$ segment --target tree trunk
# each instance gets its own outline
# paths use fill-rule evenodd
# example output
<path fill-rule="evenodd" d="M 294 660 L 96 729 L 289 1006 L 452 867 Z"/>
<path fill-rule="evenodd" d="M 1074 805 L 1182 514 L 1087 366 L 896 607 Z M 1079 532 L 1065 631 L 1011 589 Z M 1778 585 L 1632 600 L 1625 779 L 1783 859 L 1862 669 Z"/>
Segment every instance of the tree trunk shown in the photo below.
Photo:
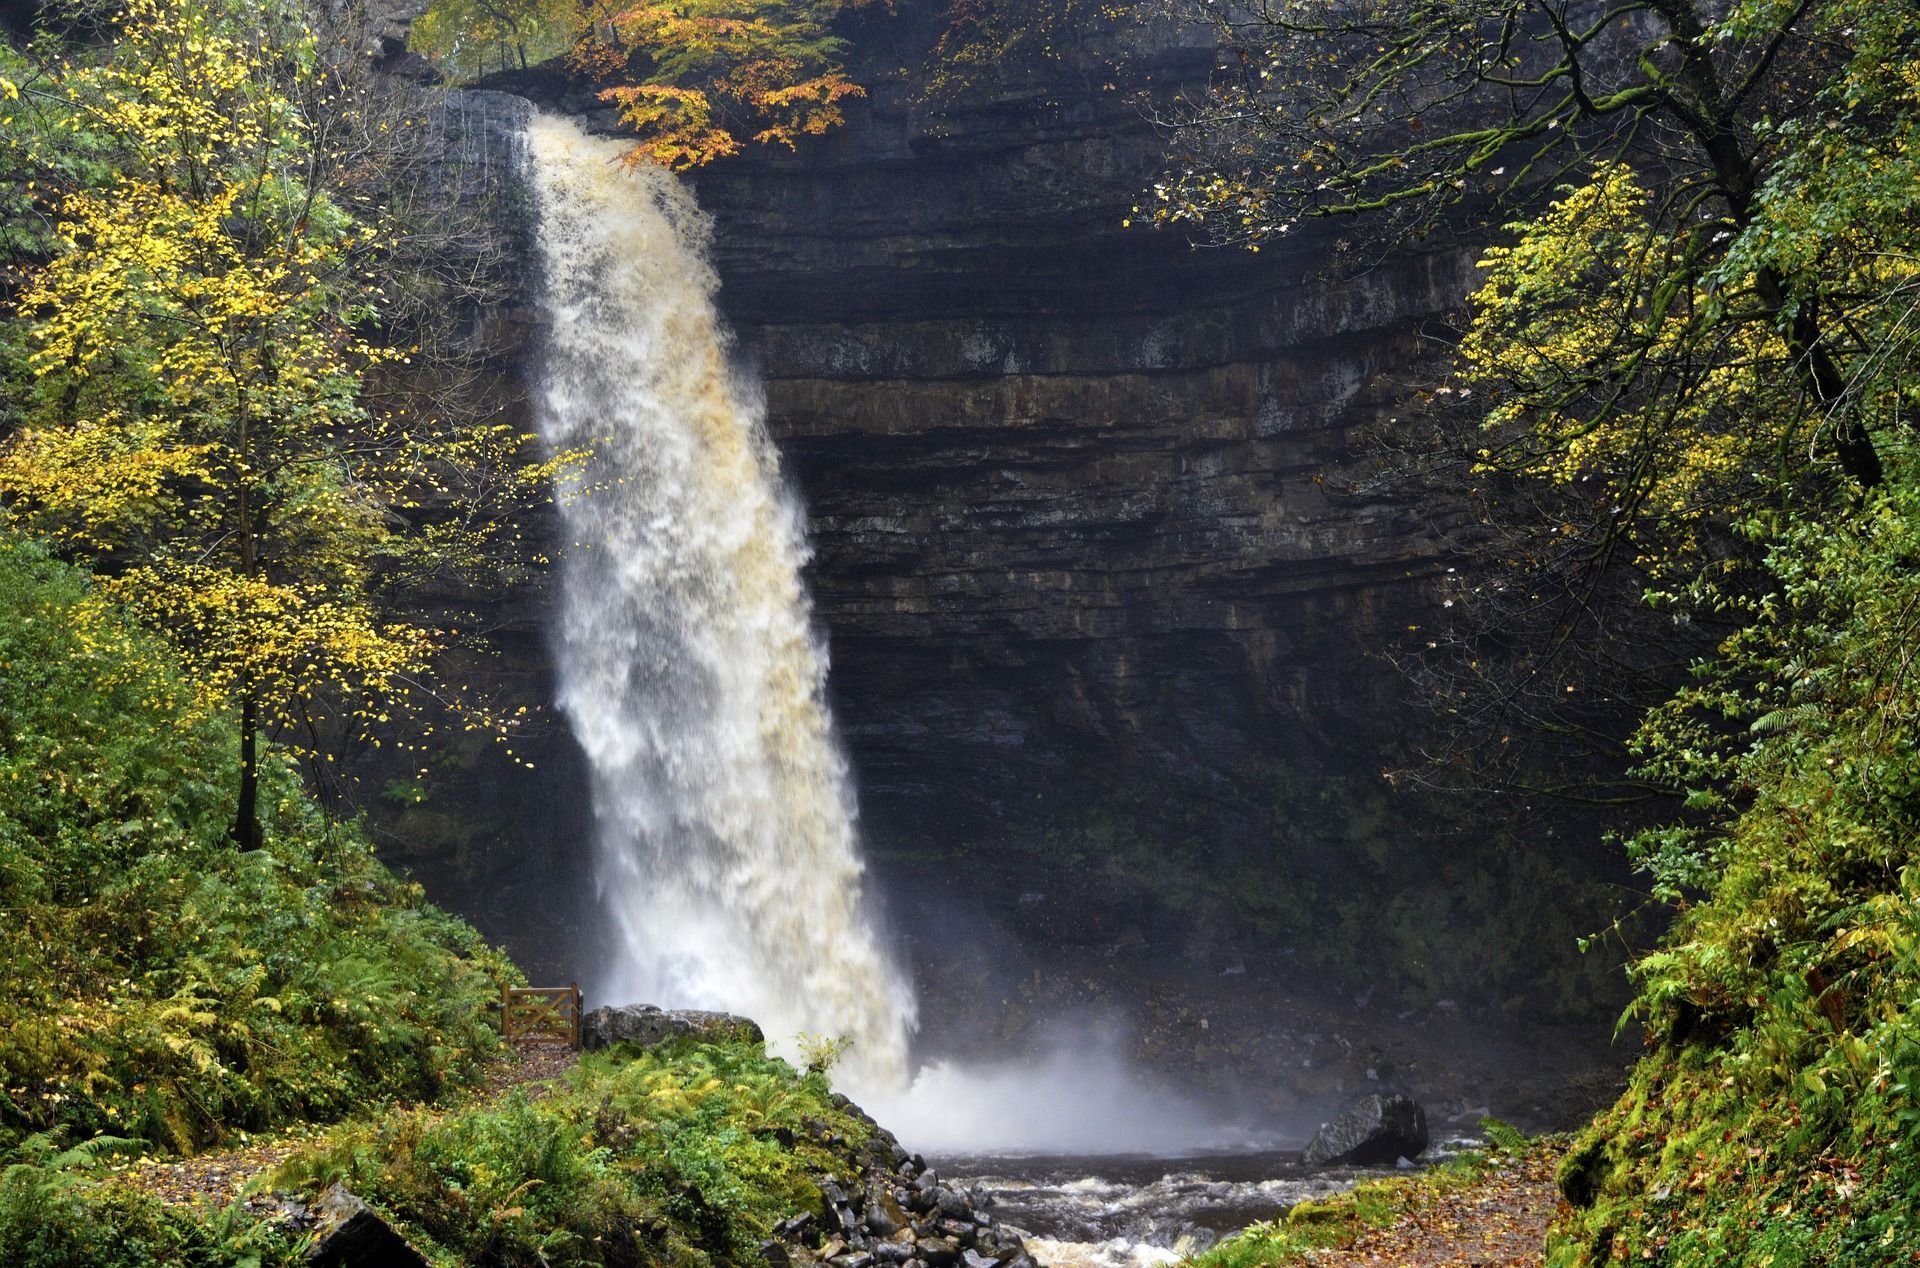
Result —
<path fill-rule="evenodd" d="M 1682 80 L 1694 101 L 1674 103 L 1705 152 L 1737 226 L 1744 230 L 1753 223 L 1755 197 L 1762 178 L 1755 156 L 1739 136 L 1712 57 L 1707 28 L 1690 0 L 1658 0 L 1655 6 L 1679 38 Z M 1831 444 L 1840 468 L 1865 488 L 1877 487 L 1884 479 L 1884 466 L 1870 434 L 1843 411 L 1846 379 L 1827 346 L 1820 322 L 1810 302 L 1803 302 L 1786 322 L 1782 334 L 1794 359 L 1795 371 L 1832 429 Z M 1757 270 L 1756 288 L 1769 314 L 1777 319 L 1787 311 L 1787 279 L 1769 265 Z"/>
<path fill-rule="evenodd" d="M 232 834 L 238 848 L 243 852 L 258 849 L 265 843 L 258 808 L 258 762 L 257 757 L 258 703 L 249 685 L 242 705 L 241 720 L 241 765 L 239 794 L 235 823 Z"/>

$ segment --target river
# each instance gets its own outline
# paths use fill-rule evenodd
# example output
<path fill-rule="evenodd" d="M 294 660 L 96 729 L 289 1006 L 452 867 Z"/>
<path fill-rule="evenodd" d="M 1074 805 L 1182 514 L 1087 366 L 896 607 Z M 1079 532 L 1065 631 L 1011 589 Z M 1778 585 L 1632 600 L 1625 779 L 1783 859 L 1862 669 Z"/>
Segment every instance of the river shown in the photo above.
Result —
<path fill-rule="evenodd" d="M 1174 1263 L 1255 1222 L 1273 1219 L 1299 1202 L 1342 1192 L 1377 1171 L 1350 1168 L 1312 1169 L 1301 1167 L 1297 1151 L 1248 1151 L 1179 1157 L 967 1155 L 928 1159 L 942 1175 L 990 1196 L 995 1218 L 1021 1231 L 1034 1258 L 1048 1268 L 1141 1268 Z"/>

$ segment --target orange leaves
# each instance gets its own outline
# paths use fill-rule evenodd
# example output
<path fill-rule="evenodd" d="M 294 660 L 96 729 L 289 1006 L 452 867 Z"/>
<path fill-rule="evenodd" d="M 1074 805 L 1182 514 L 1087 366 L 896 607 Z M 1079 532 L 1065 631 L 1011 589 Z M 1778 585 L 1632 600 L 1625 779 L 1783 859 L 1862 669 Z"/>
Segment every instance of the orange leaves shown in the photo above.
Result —
<path fill-rule="evenodd" d="M 844 122 L 844 115 L 837 103 L 848 97 L 865 97 L 865 89 L 836 73 L 760 92 L 753 100 L 764 114 L 784 114 L 783 121 L 760 131 L 753 139 L 760 143 L 780 143 L 793 150 L 798 135 L 821 135 Z"/>
<path fill-rule="evenodd" d="M 621 120 L 645 139 L 625 156 L 628 162 L 649 161 L 672 170 L 686 170 L 738 152 L 740 144 L 728 131 L 713 124 L 713 100 L 703 91 L 666 85 L 647 84 L 612 88 L 601 92 L 601 98 L 619 106 Z"/>
<path fill-rule="evenodd" d="M 845 75 L 838 58 L 842 42 L 829 29 L 836 14 L 865 0 L 645 0 L 639 4 L 605 0 L 582 21 L 581 36 L 569 57 L 575 67 L 602 80 L 624 80 L 605 89 L 600 97 L 620 107 L 622 121 L 642 138 L 627 158 L 685 171 L 740 152 L 747 142 L 795 147 L 799 137 L 821 135 L 844 122 L 843 101 L 865 93 Z"/>

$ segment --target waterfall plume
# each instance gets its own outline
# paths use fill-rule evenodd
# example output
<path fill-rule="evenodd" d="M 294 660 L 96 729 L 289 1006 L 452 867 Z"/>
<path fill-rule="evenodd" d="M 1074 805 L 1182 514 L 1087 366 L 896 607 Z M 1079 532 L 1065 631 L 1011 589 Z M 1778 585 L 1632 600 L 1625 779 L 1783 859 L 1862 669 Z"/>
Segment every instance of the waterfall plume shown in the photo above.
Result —
<path fill-rule="evenodd" d="M 543 439 L 556 448 L 590 447 L 592 459 L 560 492 L 568 539 L 558 625 L 559 703 L 592 766 L 598 888 L 614 927 L 592 992 L 598 1000 L 726 1009 L 752 1016 L 788 1054 L 801 1034 L 851 1041 L 841 1073 L 855 1086 L 891 1087 L 903 1080 L 915 1000 L 877 931 L 857 849 L 854 801 L 825 700 L 826 655 L 813 630 L 800 568 L 808 557 L 802 512 L 787 494 L 755 391 L 732 374 L 707 253 L 709 227 L 690 194 L 669 172 L 619 163 L 620 144 L 589 138 L 567 121 L 541 116 L 528 129 L 544 276 L 545 364 L 536 406 Z"/>

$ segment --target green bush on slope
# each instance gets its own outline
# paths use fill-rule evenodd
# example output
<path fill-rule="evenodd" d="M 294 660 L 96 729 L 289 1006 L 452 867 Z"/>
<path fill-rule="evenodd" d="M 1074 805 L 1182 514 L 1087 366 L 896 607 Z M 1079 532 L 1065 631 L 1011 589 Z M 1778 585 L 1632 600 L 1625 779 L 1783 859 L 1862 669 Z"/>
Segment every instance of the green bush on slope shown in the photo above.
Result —
<path fill-rule="evenodd" d="M 1645 835 L 1637 845 L 1657 884 L 1673 894 L 1706 892 L 1681 918 L 1662 949 L 1638 965 L 1639 1011 L 1654 1044 L 1623 1099 L 1589 1128 L 1561 1168 L 1561 1187 L 1577 1208 L 1558 1228 L 1551 1262 L 1564 1265 L 1619 1261 L 1678 1264 L 1906 1263 L 1920 1239 L 1920 900 L 1915 844 L 1920 837 L 1920 570 L 1920 477 L 1903 461 L 1888 487 L 1844 525 L 1806 523 L 1789 530 L 1769 560 L 1774 583 L 1752 607 L 1753 623 L 1726 648 L 1724 664 L 1648 725 L 1650 759 L 1727 827 L 1668 829 Z"/>
<path fill-rule="evenodd" d="M 831 1093 L 824 1073 L 797 1071 L 756 1044 L 682 1044 L 646 1051 L 621 1048 L 584 1058 L 569 1087 L 533 1100 L 517 1092 L 502 1103 L 436 1115 L 421 1110 L 337 1128 L 328 1141 L 285 1166 L 278 1180 L 310 1194 L 337 1180 L 380 1210 L 418 1246 L 447 1264 L 670 1265 L 693 1267 L 761 1263 L 758 1245 L 775 1222 L 804 1210 L 825 1217 L 815 1175 L 851 1175 L 872 1128 Z"/>
<path fill-rule="evenodd" d="M 163 1150 L 194 1151 L 238 1131 L 339 1116 L 374 1099 L 426 1099 L 468 1078 L 497 1043 L 485 1010 L 512 967 L 464 924 L 422 902 L 418 887 L 398 881 L 377 862 L 357 830 L 328 823 L 287 769 L 271 773 L 268 849 L 241 855 L 229 841 L 234 746 L 228 721 L 204 710 L 152 642 L 90 605 L 86 580 L 25 543 L 0 542 L 0 824 L 0 1160 L 38 1133 L 130 1136 Z"/>
<path fill-rule="evenodd" d="M 256 1221 L 244 1207 L 234 1205 L 217 1211 L 165 1205 L 154 1198 L 94 1180 L 88 1172 L 110 1150 L 99 1146 L 123 1144 L 105 1136 L 85 1145 L 58 1151 L 45 1136 L 31 1138 L 18 1152 L 24 1159 L 0 1170 L 0 1260 L 12 1268 L 153 1268 L 157 1265 L 179 1265 L 185 1268 L 260 1268 L 267 1263 L 291 1265 L 300 1262 L 304 1239 L 284 1227 Z"/>

